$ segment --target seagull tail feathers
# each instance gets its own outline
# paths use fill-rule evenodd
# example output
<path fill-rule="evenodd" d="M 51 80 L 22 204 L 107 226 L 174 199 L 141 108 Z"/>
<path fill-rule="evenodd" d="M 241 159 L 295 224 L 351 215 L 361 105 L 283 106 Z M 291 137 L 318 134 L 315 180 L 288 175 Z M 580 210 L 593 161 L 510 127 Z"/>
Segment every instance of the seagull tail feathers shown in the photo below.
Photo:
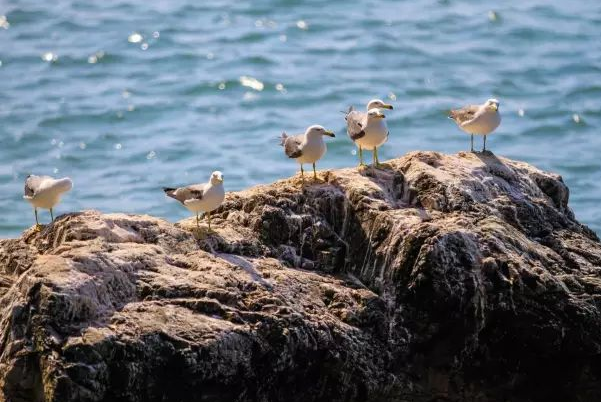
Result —
<path fill-rule="evenodd" d="M 351 105 L 346 112 L 341 112 L 345 114 L 345 120 L 346 120 L 348 115 L 352 112 L 354 111 L 354 107 Z"/>
<path fill-rule="evenodd" d="M 174 193 L 176 190 L 176 188 L 163 187 L 163 190 L 167 196 L 174 198 Z"/>
<path fill-rule="evenodd" d="M 288 134 L 287 136 L 286 132 L 282 132 L 281 137 L 279 137 L 280 139 L 280 145 L 283 146 L 285 145 L 286 139 L 288 138 Z"/>

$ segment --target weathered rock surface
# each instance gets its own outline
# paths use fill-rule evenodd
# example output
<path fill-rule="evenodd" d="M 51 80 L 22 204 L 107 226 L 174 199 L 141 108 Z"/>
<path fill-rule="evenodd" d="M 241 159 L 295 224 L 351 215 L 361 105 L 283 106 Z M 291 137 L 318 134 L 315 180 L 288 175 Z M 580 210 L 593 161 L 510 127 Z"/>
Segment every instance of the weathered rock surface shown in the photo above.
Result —
<path fill-rule="evenodd" d="M 0 240 L 0 400 L 12 401 L 419 401 L 601 401 L 601 245 L 595 234 L 577 222 L 568 206 L 568 190 L 559 176 L 541 171 L 529 165 L 484 154 L 446 155 L 421 151 L 389 162 L 388 169 L 358 173 L 355 168 L 325 172 L 323 183 L 301 186 L 297 178 L 230 194 L 214 220 L 216 232 L 207 236 L 191 233 L 191 219 L 175 225 L 156 217 L 86 212 L 63 215 L 40 233 L 25 232 L 20 239 Z"/>

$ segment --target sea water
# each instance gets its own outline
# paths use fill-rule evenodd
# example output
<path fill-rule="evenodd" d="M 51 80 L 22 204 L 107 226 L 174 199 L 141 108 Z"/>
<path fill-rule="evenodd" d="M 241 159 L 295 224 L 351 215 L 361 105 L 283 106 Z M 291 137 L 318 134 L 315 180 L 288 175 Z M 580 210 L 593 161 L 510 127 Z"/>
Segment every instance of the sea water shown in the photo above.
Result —
<path fill-rule="evenodd" d="M 597 0 L 570 1 L 546 0 L 487 2 L 442 0 L 386 1 L 194 1 L 103 0 L 99 2 L 0 0 L 0 237 L 14 237 L 35 222 L 31 206 L 22 199 L 24 177 L 30 173 L 72 177 L 75 186 L 56 209 L 56 214 L 85 209 L 146 213 L 176 221 L 190 215 L 186 209 L 164 196 L 161 187 L 206 181 L 213 170 L 223 170 L 226 190 L 237 190 L 293 175 L 299 167 L 284 156 L 277 138 L 283 130 L 294 134 L 315 123 L 335 131 L 338 137 L 328 140 L 328 155 L 317 166 L 322 169 L 356 166 L 355 148 L 346 135 L 342 111 L 352 104 L 362 109 L 370 98 L 381 97 L 396 107 L 386 113 L 391 137 L 380 153 L 380 160 L 396 157 L 413 150 L 432 150 L 451 153 L 469 149 L 469 137 L 446 118 L 445 110 L 469 103 L 479 103 L 491 97 L 499 98 L 503 122 L 487 143 L 496 154 L 525 161 L 562 175 L 571 191 L 570 204 L 579 220 L 601 231 L 601 3 Z M 40 213 L 43 222 L 50 220 L 46 212 Z"/>

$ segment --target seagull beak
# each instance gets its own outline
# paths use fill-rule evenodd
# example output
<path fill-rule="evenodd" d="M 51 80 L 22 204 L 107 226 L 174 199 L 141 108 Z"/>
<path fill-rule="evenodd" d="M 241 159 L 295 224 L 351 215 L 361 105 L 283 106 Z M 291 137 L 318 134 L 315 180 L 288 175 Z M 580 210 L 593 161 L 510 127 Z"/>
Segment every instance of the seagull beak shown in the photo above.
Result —
<path fill-rule="evenodd" d="M 391 110 L 393 110 L 393 105 L 389 104 L 385 104 L 384 103 L 383 108 Z"/>
<path fill-rule="evenodd" d="M 331 131 L 327 130 L 323 133 L 326 135 L 330 137 L 335 137 L 335 133 Z"/>
<path fill-rule="evenodd" d="M 383 114 L 379 114 L 378 117 L 384 119 L 387 117 Z"/>
<path fill-rule="evenodd" d="M 494 111 L 498 111 L 498 104 L 492 104 L 491 107 Z"/>

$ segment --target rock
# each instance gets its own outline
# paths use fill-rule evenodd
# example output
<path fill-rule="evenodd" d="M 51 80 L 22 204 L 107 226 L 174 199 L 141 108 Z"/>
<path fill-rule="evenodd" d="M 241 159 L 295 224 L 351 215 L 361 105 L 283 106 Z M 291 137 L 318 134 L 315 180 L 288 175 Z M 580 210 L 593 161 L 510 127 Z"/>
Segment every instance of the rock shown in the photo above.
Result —
<path fill-rule="evenodd" d="M 152 217 L 88 211 L 64 215 L 38 233 L 28 230 L 19 239 L 0 240 L 0 400 L 13 401 L 391 401 L 514 401 L 601 401 L 601 245 L 595 233 L 577 222 L 568 205 L 569 191 L 559 176 L 488 153 L 449 155 L 430 152 L 415 152 L 389 162 L 386 170 L 343 169 L 322 173 L 323 182 L 301 186 L 298 177 L 227 195 L 226 201 L 215 215 L 213 233 L 195 230 L 192 218 L 175 224 Z"/>

